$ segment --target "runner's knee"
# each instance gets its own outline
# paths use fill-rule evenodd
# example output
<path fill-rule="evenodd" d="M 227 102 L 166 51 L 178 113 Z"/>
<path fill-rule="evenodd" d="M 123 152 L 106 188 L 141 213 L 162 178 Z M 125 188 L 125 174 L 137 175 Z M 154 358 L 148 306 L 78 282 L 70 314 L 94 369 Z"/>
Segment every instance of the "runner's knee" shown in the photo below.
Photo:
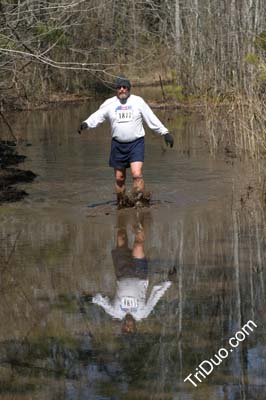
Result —
<path fill-rule="evenodd" d="M 116 177 L 116 184 L 120 187 L 124 185 L 125 184 L 125 180 L 126 180 L 124 176 L 119 176 L 121 177 Z"/>

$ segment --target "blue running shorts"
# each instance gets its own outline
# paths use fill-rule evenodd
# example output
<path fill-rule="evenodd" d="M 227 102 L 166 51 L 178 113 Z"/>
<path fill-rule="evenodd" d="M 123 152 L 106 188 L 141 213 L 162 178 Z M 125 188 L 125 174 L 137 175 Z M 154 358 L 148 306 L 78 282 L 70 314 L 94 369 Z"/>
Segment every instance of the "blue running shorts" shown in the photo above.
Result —
<path fill-rule="evenodd" d="M 114 168 L 121 169 L 129 168 L 131 163 L 137 161 L 144 161 L 144 148 L 145 150 L 144 141 L 144 137 L 141 137 L 131 142 L 125 143 L 120 142 L 113 138 L 111 144 L 111 149 L 109 162 L 109 166 Z"/>
<path fill-rule="evenodd" d="M 112 257 L 115 270 L 116 277 L 118 280 L 124 278 L 137 278 L 146 280 L 148 275 L 148 262 L 146 257 L 138 259 L 132 256 L 132 251 L 128 248 L 120 247 L 122 248 L 116 248 L 112 250 Z"/>

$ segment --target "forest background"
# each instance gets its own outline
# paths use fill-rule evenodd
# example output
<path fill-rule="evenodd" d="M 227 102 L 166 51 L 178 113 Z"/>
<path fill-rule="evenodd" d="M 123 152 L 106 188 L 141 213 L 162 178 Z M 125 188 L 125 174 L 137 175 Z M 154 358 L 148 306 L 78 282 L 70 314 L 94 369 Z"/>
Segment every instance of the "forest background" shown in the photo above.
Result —
<path fill-rule="evenodd" d="M 135 83 L 151 84 L 158 81 L 159 76 L 170 82 L 167 93 L 170 100 L 186 103 L 198 102 L 203 106 L 213 150 L 218 147 L 224 133 L 218 133 L 216 125 L 226 111 L 225 127 L 236 151 L 248 151 L 254 158 L 266 155 L 265 112 L 266 65 L 266 3 L 261 0 L 146 0 L 72 0 L 0 0 L 0 96 L 1 112 L 11 107 L 17 109 L 31 107 L 52 98 L 76 95 L 86 96 L 93 90 L 100 91 L 110 87 L 116 75 L 122 73 L 129 76 Z"/>

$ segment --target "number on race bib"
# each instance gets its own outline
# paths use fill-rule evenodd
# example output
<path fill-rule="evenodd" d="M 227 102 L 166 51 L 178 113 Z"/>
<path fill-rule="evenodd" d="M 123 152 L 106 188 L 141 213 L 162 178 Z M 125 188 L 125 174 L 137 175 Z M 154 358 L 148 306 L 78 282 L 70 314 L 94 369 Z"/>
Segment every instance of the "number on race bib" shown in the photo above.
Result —
<path fill-rule="evenodd" d="M 119 123 L 124 122 L 128 122 L 133 120 L 133 114 L 132 110 L 117 110 L 116 114 L 117 120 Z"/>
<path fill-rule="evenodd" d="M 137 309 L 138 307 L 138 299 L 137 299 L 133 297 L 123 297 L 121 300 L 121 308 L 124 310 L 130 310 Z"/>

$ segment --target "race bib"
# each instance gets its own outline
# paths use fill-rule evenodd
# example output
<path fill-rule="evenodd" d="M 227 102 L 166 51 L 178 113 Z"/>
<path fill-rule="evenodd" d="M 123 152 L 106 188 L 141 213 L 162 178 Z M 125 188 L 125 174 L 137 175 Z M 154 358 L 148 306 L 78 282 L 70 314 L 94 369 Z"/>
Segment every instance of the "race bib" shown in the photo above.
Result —
<path fill-rule="evenodd" d="M 132 106 L 122 105 L 121 105 L 116 108 L 116 119 L 118 123 L 128 122 L 133 120 L 133 113 Z"/>
<path fill-rule="evenodd" d="M 121 309 L 124 311 L 130 311 L 137 310 L 138 306 L 138 299 L 137 299 L 133 297 L 122 297 L 121 302 Z"/>

